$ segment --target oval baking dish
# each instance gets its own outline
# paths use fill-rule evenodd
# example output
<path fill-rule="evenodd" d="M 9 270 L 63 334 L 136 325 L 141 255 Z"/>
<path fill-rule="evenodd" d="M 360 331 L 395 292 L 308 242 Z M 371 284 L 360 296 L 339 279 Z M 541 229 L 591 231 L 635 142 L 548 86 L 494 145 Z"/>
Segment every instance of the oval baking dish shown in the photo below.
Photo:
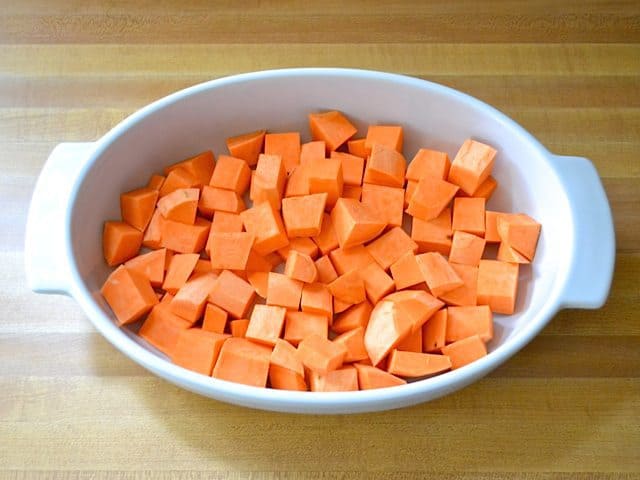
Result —
<path fill-rule="evenodd" d="M 561 308 L 598 308 L 606 301 L 613 273 L 615 240 L 610 208 L 595 167 L 584 158 L 553 155 L 519 125 L 489 105 L 450 88 L 419 79 L 388 73 L 346 69 L 288 69 L 243 74 L 207 82 L 172 94 L 132 114 L 95 143 L 62 143 L 53 150 L 38 179 L 28 215 L 25 252 L 28 282 L 32 290 L 42 293 L 59 293 L 73 296 L 93 324 L 114 346 L 137 363 L 176 385 L 212 398 L 255 408 L 299 413 L 349 413 L 396 408 L 430 400 L 462 388 L 490 372 L 527 344 Z M 360 128 L 369 123 L 402 124 L 405 132 L 405 151 L 409 159 L 420 146 L 454 153 L 463 140 L 470 137 L 494 146 L 498 151 L 493 175 L 501 185 L 488 204 L 488 209 L 528 213 L 543 225 L 534 265 L 521 269 L 521 282 L 516 314 L 508 317 L 495 315 L 495 337 L 489 345 L 489 355 L 465 367 L 431 378 L 388 389 L 338 393 L 291 392 L 251 387 L 218 380 L 182 369 L 169 361 L 130 330 L 117 327 L 99 290 L 110 270 L 102 259 L 102 222 L 119 217 L 119 193 L 143 185 L 150 174 L 171 163 L 207 149 L 225 153 L 225 138 L 243 132 L 267 128 L 273 131 L 307 131 L 306 120 L 308 112 L 337 109 L 345 112 Z"/>

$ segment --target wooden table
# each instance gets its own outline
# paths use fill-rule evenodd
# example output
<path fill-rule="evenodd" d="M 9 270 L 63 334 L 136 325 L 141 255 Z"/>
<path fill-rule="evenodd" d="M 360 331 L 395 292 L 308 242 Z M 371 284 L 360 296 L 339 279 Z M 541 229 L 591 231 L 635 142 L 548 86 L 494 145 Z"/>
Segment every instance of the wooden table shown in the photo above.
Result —
<path fill-rule="evenodd" d="M 441 478 L 554 478 L 640 478 L 640 2 L 495 2 L 354 2 L 330 0 L 283 5 L 273 1 L 222 2 L 213 9 L 204 1 L 113 1 L 102 7 L 97 0 L 69 2 L 0 1 L 0 247 L 0 478 L 244 478 L 254 471 L 252 478 L 369 478 L 371 472 L 420 479 L 429 471 Z M 27 290 L 23 270 L 23 231 L 31 190 L 49 151 L 60 141 L 95 140 L 124 117 L 154 99 L 197 82 L 238 72 L 287 66 L 346 66 L 379 69 L 426 78 L 466 91 L 504 110 L 555 152 L 592 158 L 602 177 L 615 215 L 618 253 L 614 283 L 607 306 L 598 311 L 563 311 L 527 348 L 487 378 L 458 393 L 424 405 L 379 414 L 318 417 L 259 412 L 215 402 L 173 387 L 137 366 L 104 341 L 70 298 L 37 296 Z"/>

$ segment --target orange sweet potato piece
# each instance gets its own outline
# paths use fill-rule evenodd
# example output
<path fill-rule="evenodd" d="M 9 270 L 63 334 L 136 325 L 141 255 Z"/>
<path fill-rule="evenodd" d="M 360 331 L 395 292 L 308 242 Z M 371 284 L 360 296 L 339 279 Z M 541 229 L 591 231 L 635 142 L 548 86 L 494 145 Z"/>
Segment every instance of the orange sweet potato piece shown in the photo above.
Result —
<path fill-rule="evenodd" d="M 147 277 L 133 270 L 120 266 L 110 274 L 101 289 L 101 293 L 113 312 L 119 325 L 123 325 L 134 322 L 150 311 L 153 306 L 158 304 L 158 300 Z"/>
<path fill-rule="evenodd" d="M 485 210 L 485 241 L 488 243 L 497 243 L 501 241 L 500 237 L 497 230 L 497 217 L 503 214 L 500 212 Z"/>
<path fill-rule="evenodd" d="M 518 264 L 498 261 L 496 260 L 481 260 L 479 264 L 477 288 L 477 301 L 479 305 L 488 305 L 494 313 L 510 314 L 514 313 L 517 290 L 518 273 L 519 271 Z"/>
<path fill-rule="evenodd" d="M 460 230 L 456 230 L 453 235 L 452 244 L 449 256 L 449 262 L 477 266 L 483 254 L 486 242 L 484 238 Z"/>
<path fill-rule="evenodd" d="M 472 197 L 470 198 L 460 198 L 454 198 L 452 229 L 455 231 L 464 231 L 473 234 L 477 236 L 484 237 L 485 231 L 485 199 Z"/>
<path fill-rule="evenodd" d="M 401 126 L 391 125 L 369 125 L 365 141 L 365 149 L 371 151 L 376 143 L 393 149 L 399 152 L 402 152 L 403 146 L 403 129 Z"/>
<path fill-rule="evenodd" d="M 282 215 L 288 238 L 297 237 L 305 237 L 316 236 L 320 234 L 327 197 L 327 193 L 319 193 L 282 199 Z"/>
<path fill-rule="evenodd" d="M 311 160 L 322 160 L 325 158 L 326 150 L 326 143 L 321 140 L 314 141 L 308 142 L 301 145 L 300 162 L 301 166 L 305 164 Z"/>
<path fill-rule="evenodd" d="M 272 205 L 274 209 L 279 210 L 281 205 L 281 201 L 286 183 L 287 173 L 282 157 L 278 155 L 272 155 L 260 154 L 256 169 L 252 176 L 250 188 L 250 199 L 253 201 L 254 205 L 266 201 Z"/>
<path fill-rule="evenodd" d="M 149 223 L 144 233 L 142 244 L 144 246 L 151 249 L 159 249 L 161 241 L 162 226 L 163 218 L 159 211 L 156 209 L 153 214 Z"/>
<path fill-rule="evenodd" d="M 343 188 L 342 198 L 349 198 L 354 199 L 359 201 L 361 200 L 362 192 L 362 186 L 344 185 Z"/>
<path fill-rule="evenodd" d="M 268 277 L 267 304 L 280 306 L 294 310 L 298 310 L 302 294 L 303 282 L 290 278 L 286 275 L 274 272 L 270 272 Z"/>
<path fill-rule="evenodd" d="M 318 257 L 318 248 L 311 238 L 307 237 L 296 237 L 290 239 L 288 245 L 277 250 L 277 254 L 286 261 L 288 258 L 291 251 L 297 251 L 305 254 L 314 259 Z"/>
<path fill-rule="evenodd" d="M 165 171 L 168 181 L 171 173 L 182 168 L 189 173 L 195 180 L 195 184 L 181 186 L 176 188 L 186 188 L 194 186 L 202 186 L 208 184 L 213 172 L 215 165 L 215 158 L 212 151 L 205 151 L 192 157 L 167 167 Z M 170 192 L 169 191 L 163 192 L 161 191 L 160 195 L 161 197 Z"/>
<path fill-rule="evenodd" d="M 165 196 L 178 189 L 197 187 L 201 186 L 200 180 L 184 167 L 178 166 L 169 171 L 158 193 L 160 198 Z M 208 179 L 207 179 L 204 184 L 208 184 Z"/>
<path fill-rule="evenodd" d="M 357 139 L 349 140 L 347 143 L 348 151 L 350 154 L 358 156 L 365 159 L 370 155 L 370 149 L 365 148 L 366 138 L 359 138 Z"/>
<path fill-rule="evenodd" d="M 341 275 L 355 269 L 360 269 L 371 263 L 375 263 L 374 259 L 364 245 L 359 245 L 354 247 L 345 249 L 341 248 L 336 249 L 330 252 L 330 258 L 338 274 Z"/>
<path fill-rule="evenodd" d="M 475 306 L 477 303 L 477 290 L 478 266 L 450 263 L 450 265 L 463 282 L 463 285 L 440 295 L 440 299 L 450 305 L 463 306 Z"/>
<path fill-rule="evenodd" d="M 187 281 L 191 275 L 199 258 L 199 254 L 196 253 L 192 254 L 177 254 L 172 257 L 168 267 L 164 281 L 162 285 L 162 289 L 174 295 Z"/>
<path fill-rule="evenodd" d="M 423 324 L 429 320 L 434 313 L 444 306 L 443 302 L 423 290 L 403 290 L 391 294 L 384 298 L 385 301 L 395 302 L 397 313 L 411 323 L 411 332 L 414 332 L 421 328 Z"/>
<path fill-rule="evenodd" d="M 405 188 L 404 197 L 404 209 L 408 208 L 409 203 L 413 195 L 414 194 L 418 184 L 418 181 L 410 180 L 408 180 Z"/>
<path fill-rule="evenodd" d="M 480 142 L 469 139 L 467 139 L 460 148 L 453 161 L 449 172 L 448 181 L 457 185 L 468 195 L 473 195 L 478 188 L 486 179 L 491 173 L 496 153 L 496 150 L 489 146 Z"/>
<path fill-rule="evenodd" d="M 496 219 L 497 227 L 497 231 L 501 241 L 507 244 L 517 252 L 524 256 L 529 261 L 533 260 L 537 246 L 541 225 L 526 214 L 502 214 Z"/>
<path fill-rule="evenodd" d="M 202 327 L 203 330 L 221 334 L 224 333 L 228 317 L 228 313 L 219 307 L 208 302 L 205 307 L 204 316 Z"/>
<path fill-rule="evenodd" d="M 339 198 L 331 212 L 331 219 L 341 248 L 345 249 L 351 247 L 362 244 L 375 238 L 382 232 L 387 224 L 375 214 L 370 208 L 355 200 L 351 199 Z"/>
<path fill-rule="evenodd" d="M 424 282 L 424 278 L 417 262 L 415 254 L 411 251 L 407 251 L 394 262 L 390 267 L 391 274 L 397 290 L 401 290 Z"/>
<path fill-rule="evenodd" d="M 251 171 L 246 161 L 242 159 L 225 155 L 219 155 L 217 162 L 209 183 L 211 186 L 234 191 L 239 195 L 243 195 L 248 188 L 251 178 Z"/>
<path fill-rule="evenodd" d="M 317 280 L 318 274 L 314 261 L 307 255 L 294 250 L 290 252 L 285 264 L 284 274 L 293 279 L 301 281 L 305 283 L 312 283 Z"/>
<path fill-rule="evenodd" d="M 302 312 L 315 313 L 323 315 L 331 321 L 333 317 L 333 307 L 332 296 L 328 287 L 321 283 L 313 283 L 309 284 L 304 284 L 302 290 L 300 305 Z"/>
<path fill-rule="evenodd" d="M 458 190 L 458 186 L 435 177 L 424 177 L 418 183 L 408 205 L 407 212 L 415 217 L 425 221 L 432 220 L 438 217 L 449 204 Z"/>
<path fill-rule="evenodd" d="M 150 282 L 153 287 L 160 287 L 163 283 L 165 271 L 165 265 L 167 250 L 165 249 L 160 249 L 139 255 L 125 262 L 125 266 L 129 269 L 137 272 L 145 276 Z"/>
<path fill-rule="evenodd" d="M 266 387 L 272 350 L 271 347 L 258 344 L 244 338 L 232 338 L 227 339 L 222 346 L 216 363 L 212 373 L 212 377 L 220 379 L 257 387 Z"/>
<path fill-rule="evenodd" d="M 480 185 L 476 190 L 472 197 L 483 198 L 487 201 L 492 195 L 498 186 L 498 183 L 493 176 L 489 176 Z M 460 190 L 458 193 L 459 196 L 468 196 L 464 191 Z"/>
<path fill-rule="evenodd" d="M 308 181 L 306 171 L 306 166 L 302 163 L 292 170 L 288 176 L 285 188 L 284 197 L 295 197 L 309 194 L 308 185 Z"/>
<path fill-rule="evenodd" d="M 369 253 L 382 268 L 386 270 L 406 252 L 411 252 L 416 253 L 418 249 L 417 243 L 411 239 L 403 229 L 399 227 L 394 227 L 367 245 L 366 247 Z"/>
<path fill-rule="evenodd" d="M 259 304 L 255 306 L 251 315 L 245 337 L 256 342 L 274 346 L 277 340 L 281 336 L 285 320 L 286 309 L 282 307 L 269 305 L 263 305 Z"/>
<path fill-rule="evenodd" d="M 452 363 L 448 356 L 435 354 L 422 353 L 394 350 L 390 353 L 387 371 L 392 374 L 403 377 L 410 378 L 422 377 L 442 373 L 452 368 Z"/>
<path fill-rule="evenodd" d="M 334 332 L 340 334 L 361 327 L 366 329 L 373 307 L 367 300 L 356 305 L 354 305 L 345 311 L 337 315 L 331 327 Z"/>
<path fill-rule="evenodd" d="M 464 366 L 474 361 L 487 355 L 486 347 L 484 343 L 477 334 L 442 347 L 442 353 L 450 358 L 451 362 L 451 367 L 453 370 Z"/>
<path fill-rule="evenodd" d="M 269 382 L 271 387 L 277 389 L 304 391 L 308 390 L 304 376 L 304 368 L 302 362 L 298 359 L 296 349 L 288 342 L 281 339 L 277 339 L 270 358 L 269 377 Z"/>
<path fill-rule="evenodd" d="M 205 219 L 196 216 L 195 224 L 191 225 L 164 219 L 161 223 L 161 231 L 160 246 L 181 253 L 194 253 L 199 252 L 204 249 L 209 234 L 211 223 Z"/>
<path fill-rule="evenodd" d="M 469 306 L 449 307 L 448 310 L 445 337 L 447 343 L 455 342 L 474 335 L 478 335 L 483 342 L 489 342 L 493 337 L 493 317 L 490 308 L 485 304 L 480 306 Z"/>
<path fill-rule="evenodd" d="M 326 315 L 310 313 L 309 312 L 287 311 L 285 321 L 284 339 L 296 346 L 305 338 L 314 334 L 327 339 L 328 331 L 328 319 Z"/>
<path fill-rule="evenodd" d="M 231 336 L 212 332 L 196 328 L 191 328 L 179 332 L 176 344 L 170 355 L 172 362 L 182 367 L 205 375 L 210 376 L 218 357 L 223 344 Z"/>
<path fill-rule="evenodd" d="M 375 304 L 382 298 L 395 290 L 395 284 L 392 278 L 387 274 L 383 268 L 376 263 L 371 263 L 364 267 L 358 272 L 364 283 L 364 285 L 366 296 L 371 302 Z"/>
<path fill-rule="evenodd" d="M 504 262 L 508 262 L 522 264 L 527 264 L 531 263 L 527 258 L 522 255 L 507 243 L 501 242 L 498 249 L 496 259 Z"/>
<path fill-rule="evenodd" d="M 407 168 L 406 176 L 407 180 L 418 181 L 422 178 L 427 177 L 431 177 L 438 178 L 443 180 L 447 179 L 451 163 L 447 154 L 448 153 L 421 148 L 416 154 L 409 164 Z"/>
<path fill-rule="evenodd" d="M 334 314 L 338 314 L 345 311 L 350 308 L 353 304 L 349 302 L 345 302 L 335 297 L 333 297 L 333 310 Z"/>
<path fill-rule="evenodd" d="M 242 197 L 233 191 L 207 185 L 205 185 L 202 189 L 198 205 L 198 209 L 201 214 L 207 217 L 211 217 L 217 211 L 223 211 L 233 213 L 239 213 L 247 208 Z"/>
<path fill-rule="evenodd" d="M 104 222 L 103 237 L 103 251 L 105 260 L 109 266 L 115 266 L 124 262 L 136 256 L 141 248 L 143 237 L 143 233 L 135 228 L 123 222 L 111 221 Z"/>
<path fill-rule="evenodd" d="M 387 372 L 378 368 L 360 363 L 355 363 L 354 366 L 358 373 L 358 382 L 360 390 L 365 390 L 391 387 L 406 384 L 406 381 Z"/>
<path fill-rule="evenodd" d="M 348 153 L 332 151 L 331 154 L 331 158 L 337 159 L 341 160 L 344 185 L 359 186 L 362 184 L 363 173 L 364 169 L 364 159 L 358 156 L 352 155 Z"/>
<path fill-rule="evenodd" d="M 320 232 L 311 238 L 318 247 L 322 255 L 325 255 L 339 246 L 338 239 L 329 214 L 323 213 Z"/>
<path fill-rule="evenodd" d="M 344 345 L 347 351 L 343 361 L 347 363 L 355 362 L 368 359 L 368 354 L 364 344 L 364 327 L 358 327 L 358 328 L 345 332 L 340 335 L 333 340 L 334 343 L 340 343 Z"/>
<path fill-rule="evenodd" d="M 255 291 L 257 295 L 264 299 L 268 298 L 267 297 L 268 287 L 268 272 L 256 271 L 248 271 L 247 274 L 247 281 L 251 284 Z"/>
<path fill-rule="evenodd" d="M 382 219 L 391 226 L 402 226 L 403 218 L 404 198 L 405 194 L 404 189 L 366 183 L 362 185 L 361 196 L 361 202 L 366 205 Z"/>
<path fill-rule="evenodd" d="M 374 144 L 369 158 L 366 164 L 363 180 L 366 183 L 403 188 L 406 170 L 406 160 L 403 155 L 392 147 L 388 147 L 379 143 Z"/>
<path fill-rule="evenodd" d="M 366 294 L 364 282 L 358 270 L 353 270 L 340 276 L 328 285 L 329 290 L 334 297 L 339 299 L 344 302 L 352 304 L 360 303 L 365 300 Z"/>
<path fill-rule="evenodd" d="M 396 349 L 401 351 L 422 353 L 422 328 L 418 328 L 418 329 L 412 332 L 400 342 L 397 344 Z"/>
<path fill-rule="evenodd" d="M 149 343 L 162 352 L 167 355 L 171 355 L 175 347 L 181 331 L 188 329 L 191 325 L 190 321 L 185 320 L 171 312 L 168 304 L 159 304 L 154 307 L 140 328 L 138 334 Z"/>
<path fill-rule="evenodd" d="M 330 392 L 353 391 L 358 391 L 358 381 L 357 370 L 351 366 L 347 366 L 342 368 L 322 374 L 312 371 L 310 374 L 310 385 L 311 391 L 318 392 Z"/>
<path fill-rule="evenodd" d="M 251 285 L 233 273 L 227 270 L 223 270 L 218 277 L 209 295 L 209 301 L 222 308 L 228 312 L 233 318 L 239 319 L 244 317 L 253 304 L 255 297 L 255 291 Z"/>
<path fill-rule="evenodd" d="M 341 366 L 346 355 L 347 351 L 345 346 L 331 341 L 324 337 L 317 335 L 311 335 L 304 338 L 299 344 L 297 350 L 297 354 L 304 366 L 314 372 L 324 374 L 337 369 Z"/>
<path fill-rule="evenodd" d="M 150 221 L 154 211 L 158 197 L 158 190 L 146 187 L 127 192 L 120 195 L 120 200 L 121 214 L 123 221 L 140 231 L 144 231 L 147 227 Z"/>
<path fill-rule="evenodd" d="M 399 311 L 394 301 L 381 300 L 373 309 L 365 332 L 365 346 L 372 364 L 378 366 L 391 350 L 411 332 L 413 324 L 412 320 L 408 318 Z"/>
<path fill-rule="evenodd" d="M 327 193 L 326 208 L 328 209 L 334 206 L 336 202 L 342 193 L 344 182 L 343 178 L 342 163 L 339 159 L 332 158 L 326 159 L 313 159 L 308 161 L 305 165 L 305 169 L 307 176 L 308 188 L 309 194 L 318 193 Z"/>
<path fill-rule="evenodd" d="M 446 308 L 434 313 L 427 322 L 422 326 L 422 342 L 423 340 L 422 350 L 426 353 L 438 351 L 447 344 L 445 339 L 448 314 Z"/>
<path fill-rule="evenodd" d="M 194 277 L 185 283 L 176 293 L 170 304 L 170 310 L 174 313 L 188 321 L 193 325 L 202 317 L 209 293 L 212 289 L 218 275 L 211 273 L 206 273 Z"/>
<path fill-rule="evenodd" d="M 268 202 L 263 202 L 255 205 L 240 214 L 244 224 L 245 230 L 255 236 L 255 242 L 253 247 L 258 254 L 262 255 L 266 255 L 275 251 L 285 246 L 289 243 L 280 213 Z"/>
<path fill-rule="evenodd" d="M 166 176 L 162 175 L 155 174 L 150 177 L 147 187 L 154 190 L 159 191 L 164 183 Z M 155 206 L 155 201 L 154 203 L 154 208 Z"/>
<path fill-rule="evenodd" d="M 193 225 L 196 217 L 200 192 L 199 188 L 187 188 L 183 189 L 177 189 L 161 198 L 157 204 L 157 208 L 165 219 L 171 220 L 182 223 Z"/>
<path fill-rule="evenodd" d="M 416 257 L 420 268 L 427 284 L 432 293 L 437 297 L 454 289 L 462 286 L 464 283 L 455 271 L 443 256 L 436 252 L 430 252 L 421 254 Z"/>
<path fill-rule="evenodd" d="M 419 252 L 423 253 L 433 251 L 439 252 L 444 255 L 449 255 L 452 242 L 451 238 L 452 234 L 451 223 L 451 210 L 446 207 L 437 218 L 429 221 L 425 221 L 415 217 L 412 220 L 411 238 L 418 244 Z"/>
<path fill-rule="evenodd" d="M 357 131 L 356 127 L 339 111 L 328 111 L 326 112 L 309 114 L 309 125 L 313 140 L 323 140 L 326 144 L 327 152 L 335 150 L 351 138 Z"/>
<path fill-rule="evenodd" d="M 247 232 L 213 232 L 210 236 L 210 251 L 209 251 L 212 269 L 245 270 L 255 241 L 255 236 Z"/>
<path fill-rule="evenodd" d="M 232 337 L 239 338 L 245 338 L 246 332 L 248 328 L 249 323 L 249 319 L 238 319 L 229 321 L 229 329 L 231 333 Z"/>
<path fill-rule="evenodd" d="M 330 259 L 327 255 L 323 255 L 314 261 L 317 272 L 317 279 L 319 283 L 327 284 L 335 280 L 338 276 L 332 263 Z"/>
<path fill-rule="evenodd" d="M 257 164 L 259 155 L 262 151 L 266 130 L 259 130 L 257 131 L 248 133 L 228 138 L 226 141 L 227 148 L 230 154 L 235 157 L 244 160 L 249 166 L 253 166 Z"/>
<path fill-rule="evenodd" d="M 276 133 L 266 134 L 264 140 L 264 153 L 267 155 L 277 155 L 281 157 L 286 171 L 291 172 L 296 166 L 300 164 L 300 134 L 297 132 L 289 132 L 285 133 Z"/>

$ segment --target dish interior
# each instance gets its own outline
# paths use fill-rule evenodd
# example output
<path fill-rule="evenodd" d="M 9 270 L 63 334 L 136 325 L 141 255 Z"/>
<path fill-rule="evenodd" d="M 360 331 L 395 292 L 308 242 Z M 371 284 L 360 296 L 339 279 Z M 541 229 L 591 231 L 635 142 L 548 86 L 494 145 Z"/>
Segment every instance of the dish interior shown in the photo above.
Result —
<path fill-rule="evenodd" d="M 463 141 L 470 137 L 489 144 L 498 150 L 493 175 L 500 185 L 487 205 L 487 209 L 511 212 L 525 212 L 543 224 L 534 264 L 521 268 L 516 315 L 507 316 L 495 315 L 495 336 L 488 349 L 494 350 L 534 320 L 547 303 L 557 297 L 560 274 L 570 261 L 572 244 L 569 206 L 558 179 L 547 162 L 544 151 L 520 128 L 481 103 L 449 89 L 406 77 L 347 71 L 334 74 L 302 72 L 240 77 L 193 88 L 178 101 L 163 101 L 155 105 L 147 115 L 138 115 L 126 121 L 127 129 L 118 127 L 105 138 L 104 148 L 89 168 L 79 188 L 71 216 L 72 260 L 88 292 L 109 318 L 114 318 L 98 292 L 110 271 L 102 257 L 102 228 L 104 220 L 120 218 L 119 193 L 144 186 L 152 173 L 161 172 L 165 166 L 211 148 L 216 155 L 226 152 L 225 139 L 230 136 L 265 128 L 270 132 L 301 131 L 302 141 L 310 141 L 307 118 L 309 112 L 337 109 L 345 113 L 359 128 L 358 136 L 365 136 L 367 124 L 400 124 L 405 128 L 404 152 L 408 162 L 420 147 L 446 151 L 452 160 Z M 124 332 L 147 349 L 156 351 L 130 331 Z"/>

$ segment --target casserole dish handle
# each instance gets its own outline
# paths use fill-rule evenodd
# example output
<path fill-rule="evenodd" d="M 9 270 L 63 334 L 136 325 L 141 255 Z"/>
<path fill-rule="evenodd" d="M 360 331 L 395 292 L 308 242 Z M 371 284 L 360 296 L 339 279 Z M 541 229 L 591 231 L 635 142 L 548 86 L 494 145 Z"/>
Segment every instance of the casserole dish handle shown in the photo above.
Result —
<path fill-rule="evenodd" d="M 594 165 L 586 158 L 570 156 L 553 156 L 552 161 L 561 180 L 571 207 L 574 237 L 571 248 L 572 256 L 570 264 L 570 270 L 565 289 L 561 296 L 561 306 L 565 308 L 584 308 L 593 309 L 602 307 L 607 299 L 612 280 L 615 261 L 615 233 L 611 211 L 605 191 Z"/>
<path fill-rule="evenodd" d="M 69 241 L 66 215 L 70 204 L 71 191 L 85 163 L 90 159 L 95 143 L 87 143 L 61 143 L 54 148 L 46 162 L 39 176 L 31 200 L 27 220 L 25 239 L 25 262 L 27 282 L 30 289 L 37 293 L 70 294 L 70 285 L 66 243 Z"/>

